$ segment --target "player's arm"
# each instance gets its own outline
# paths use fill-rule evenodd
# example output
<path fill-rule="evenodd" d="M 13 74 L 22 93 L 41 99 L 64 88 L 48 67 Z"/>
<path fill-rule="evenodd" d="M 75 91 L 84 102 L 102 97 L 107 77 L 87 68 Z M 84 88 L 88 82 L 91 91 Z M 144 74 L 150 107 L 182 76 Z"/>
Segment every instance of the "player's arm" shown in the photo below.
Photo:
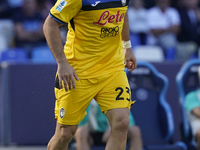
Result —
<path fill-rule="evenodd" d="M 124 51 L 125 57 L 125 67 L 129 69 L 129 71 L 133 71 L 137 66 L 136 59 L 134 55 L 132 50 L 130 41 L 129 30 L 128 17 L 127 12 L 125 15 L 123 27 L 122 32 L 122 38 Z"/>
<path fill-rule="evenodd" d="M 63 50 L 62 42 L 60 33 L 59 26 L 61 26 L 61 24 L 54 20 L 52 17 L 48 16 L 46 19 L 44 24 L 43 27 L 44 34 L 46 38 L 47 42 L 54 57 L 58 65 L 58 71 L 59 85 L 61 89 L 63 88 L 62 83 L 64 83 L 65 90 L 67 91 L 72 89 L 71 84 L 75 90 L 75 85 L 74 76 L 78 81 L 78 79 L 77 75 L 75 71 L 70 65 L 68 62 Z"/>

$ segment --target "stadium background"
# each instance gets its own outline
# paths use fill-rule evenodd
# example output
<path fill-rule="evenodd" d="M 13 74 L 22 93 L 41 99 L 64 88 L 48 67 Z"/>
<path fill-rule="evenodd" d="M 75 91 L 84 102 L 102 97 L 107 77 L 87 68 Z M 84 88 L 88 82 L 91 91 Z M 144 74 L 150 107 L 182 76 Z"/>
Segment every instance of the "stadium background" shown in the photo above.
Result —
<path fill-rule="evenodd" d="M 37 60 L 20 61 L 20 60 L 9 62 L 1 61 L 0 72 L 0 142 L 0 150 L 3 150 L 11 146 L 10 150 L 11 149 L 16 149 L 18 148 L 14 146 L 28 146 L 31 148 L 33 146 L 33 150 L 41 149 L 39 150 L 45 149 L 44 145 L 45 146 L 52 135 L 53 135 L 55 126 L 54 113 L 54 100 L 55 102 L 54 93 L 54 77 L 56 70 L 56 66 L 55 61 L 50 58 L 45 61 Z M 180 130 L 178 125 L 180 121 L 180 108 L 178 100 L 178 94 L 177 89 L 175 83 L 175 78 L 178 72 L 182 66 L 185 62 L 181 62 L 174 60 L 169 61 L 165 60 L 161 62 L 151 62 L 159 71 L 167 76 L 170 82 L 169 87 L 166 98 L 172 108 L 174 117 L 175 127 L 175 133 L 172 140 L 176 141 L 180 140 Z M 0 24 L 7 21 L 11 19 L 9 11 L 17 9 L 10 6 L 9 9 L 1 13 L 0 14 Z M 154 0 L 145 0 L 145 7 L 148 9 L 154 6 L 155 4 Z M 172 6 L 176 8 L 178 7 L 178 0 L 172 0 Z M 5 49 L 10 48 L 16 48 L 12 41 Z M 61 29 L 64 37 L 65 29 Z M 46 2 L 44 1 L 40 1 L 41 7 L 43 6 L 42 2 Z M 24 147 L 20 147 L 19 149 L 23 150 Z M 0 9 L 2 3 L 0 0 Z M 52 5 L 55 1 L 51 1 Z M 0 52 L 4 51 L 2 48 Z M 26 147 L 24 149 L 28 149 Z"/>

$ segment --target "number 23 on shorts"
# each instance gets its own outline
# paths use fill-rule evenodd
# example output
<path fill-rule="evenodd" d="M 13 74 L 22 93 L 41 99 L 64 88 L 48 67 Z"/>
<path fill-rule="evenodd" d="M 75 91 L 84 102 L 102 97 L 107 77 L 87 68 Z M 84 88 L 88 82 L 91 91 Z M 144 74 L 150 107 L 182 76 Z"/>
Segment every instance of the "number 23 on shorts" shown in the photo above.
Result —
<path fill-rule="evenodd" d="M 129 87 L 125 87 L 125 89 L 122 88 L 122 87 L 118 87 L 114 90 L 118 92 L 119 92 L 117 96 L 116 95 L 116 100 L 125 100 L 130 101 L 131 100 L 131 96 L 130 89 Z M 125 98 L 126 97 L 121 96 L 123 95 L 123 92 L 129 93 L 128 94 L 129 96 Z M 125 90 L 126 91 L 124 91 L 124 90 Z"/>

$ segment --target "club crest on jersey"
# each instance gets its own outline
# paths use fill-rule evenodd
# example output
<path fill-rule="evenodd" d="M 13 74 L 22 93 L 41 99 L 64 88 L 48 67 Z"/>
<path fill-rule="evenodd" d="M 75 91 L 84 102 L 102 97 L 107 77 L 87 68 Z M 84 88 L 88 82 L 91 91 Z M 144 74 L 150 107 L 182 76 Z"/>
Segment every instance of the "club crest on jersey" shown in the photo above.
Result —
<path fill-rule="evenodd" d="M 65 112 L 64 108 L 61 108 L 60 111 L 60 117 L 62 120 L 63 116 L 64 118 Z"/>
<path fill-rule="evenodd" d="M 59 12 L 61 12 L 63 8 L 64 8 L 67 3 L 65 0 L 61 0 L 61 1 L 56 8 Z"/>
<path fill-rule="evenodd" d="M 126 0 L 121 0 L 123 6 L 127 5 L 126 4 Z"/>

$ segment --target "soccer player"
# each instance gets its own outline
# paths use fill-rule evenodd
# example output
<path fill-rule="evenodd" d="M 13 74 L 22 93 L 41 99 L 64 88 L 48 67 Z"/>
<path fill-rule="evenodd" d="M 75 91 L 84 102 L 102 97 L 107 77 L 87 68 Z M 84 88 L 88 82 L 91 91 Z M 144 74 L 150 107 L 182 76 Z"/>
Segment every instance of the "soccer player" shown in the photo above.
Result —
<path fill-rule="evenodd" d="M 45 22 L 43 27 L 45 36 L 48 44 L 57 63 L 58 67 L 55 82 L 55 94 L 56 98 L 55 113 L 55 117 L 57 120 L 56 130 L 54 135 L 49 142 L 47 148 L 49 150 L 66 150 L 70 141 L 75 133 L 79 123 L 86 115 L 85 111 L 93 97 L 100 106 L 101 110 L 108 118 L 111 128 L 111 132 L 106 146 L 106 150 L 124 150 L 126 146 L 127 134 L 129 119 L 129 114 L 131 106 L 134 102 L 131 99 L 130 89 L 126 75 L 124 71 L 124 66 L 128 68 L 130 72 L 136 68 L 136 59 L 132 51 L 129 37 L 128 18 L 126 11 L 128 6 L 129 1 L 123 0 L 58 0 L 55 5 L 51 8 L 50 13 Z M 69 30 L 67 36 L 67 40 L 63 50 L 59 29 L 60 25 L 68 23 Z"/>

